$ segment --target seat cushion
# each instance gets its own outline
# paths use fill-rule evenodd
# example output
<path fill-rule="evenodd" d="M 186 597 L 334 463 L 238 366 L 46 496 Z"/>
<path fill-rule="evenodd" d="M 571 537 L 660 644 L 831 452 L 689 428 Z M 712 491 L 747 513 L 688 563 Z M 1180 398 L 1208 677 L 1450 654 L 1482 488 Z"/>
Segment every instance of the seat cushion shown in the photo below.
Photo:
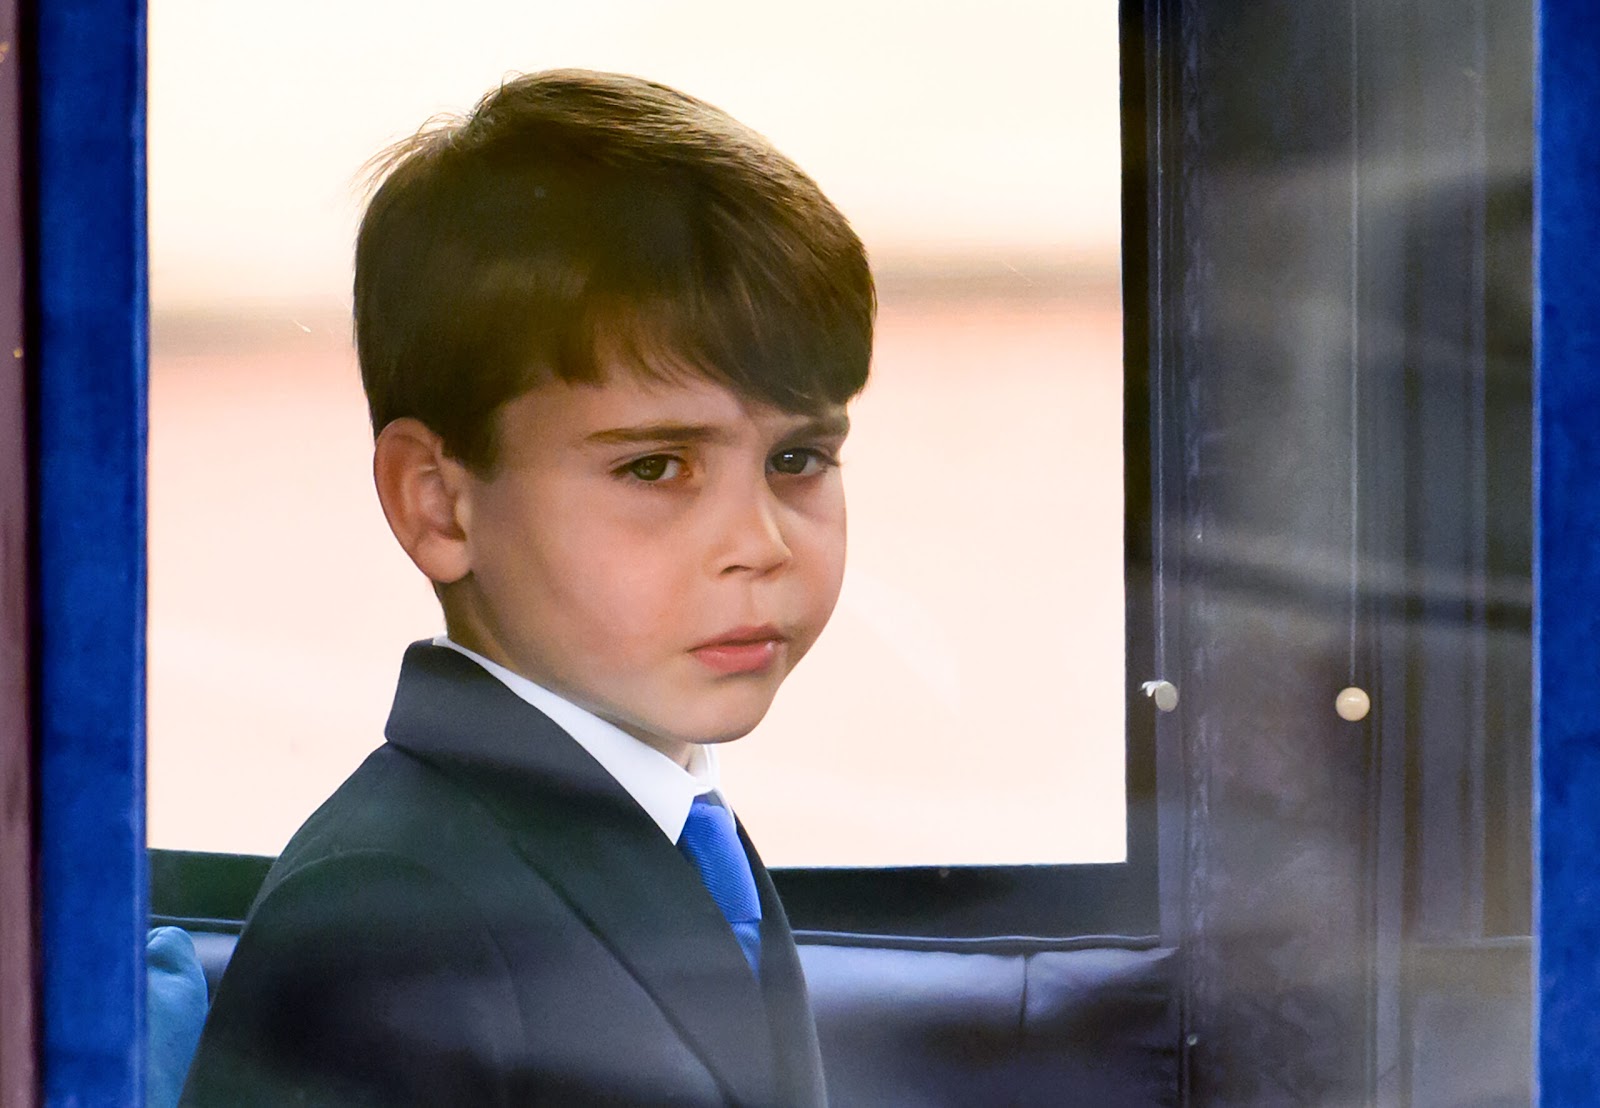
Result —
<path fill-rule="evenodd" d="M 831 1100 L 835 1106 L 1084 1105 L 1107 1108 L 1177 1104 L 1178 1095 L 1177 1022 L 1172 987 L 1173 951 L 1145 940 L 1113 938 L 952 940 L 804 933 L 797 937 L 816 1016 Z"/>
<path fill-rule="evenodd" d="M 1091 1105 L 1095 1108 L 1147 1108 L 1178 1103 L 1177 1023 L 1173 989 L 1174 951 L 1142 939 L 1095 937 L 1067 939 L 929 939 L 804 932 L 796 935 L 816 1018 L 833 1108 L 932 1108 L 979 1105 Z M 237 938 L 231 933 L 196 933 L 194 945 L 206 979 L 216 986 Z"/>
<path fill-rule="evenodd" d="M 208 991 L 204 973 L 192 939 L 181 927 L 163 926 L 148 931 L 146 949 L 148 1050 L 146 1074 L 146 1105 L 150 1108 L 175 1108 L 199 1040 L 208 1008 Z"/>

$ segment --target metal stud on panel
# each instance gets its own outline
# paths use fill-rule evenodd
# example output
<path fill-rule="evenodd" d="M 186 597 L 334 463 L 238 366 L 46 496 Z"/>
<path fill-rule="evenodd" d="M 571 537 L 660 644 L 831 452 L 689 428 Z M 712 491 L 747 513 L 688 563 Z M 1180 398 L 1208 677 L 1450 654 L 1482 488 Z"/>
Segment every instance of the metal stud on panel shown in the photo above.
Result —
<path fill-rule="evenodd" d="M 1177 707 L 1179 696 L 1177 687 L 1169 681 L 1163 680 L 1154 680 L 1144 682 L 1141 687 L 1145 694 L 1153 699 L 1158 710 L 1165 712 L 1172 712 Z"/>

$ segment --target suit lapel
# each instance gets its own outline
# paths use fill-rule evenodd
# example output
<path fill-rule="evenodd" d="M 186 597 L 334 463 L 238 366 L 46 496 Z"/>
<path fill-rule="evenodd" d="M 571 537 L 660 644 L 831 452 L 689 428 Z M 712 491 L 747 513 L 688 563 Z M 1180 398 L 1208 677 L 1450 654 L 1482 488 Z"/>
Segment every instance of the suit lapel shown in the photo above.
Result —
<path fill-rule="evenodd" d="M 472 791 L 496 816 L 527 863 L 549 882 L 644 988 L 737 1104 L 764 1105 L 775 1101 L 773 1044 L 761 993 L 736 940 L 693 867 L 625 790 L 566 733 L 469 659 L 449 649 L 419 643 L 408 650 L 387 732 L 390 742 L 432 762 Z"/>
<path fill-rule="evenodd" d="M 791 927 L 768 872 L 741 825 L 739 835 L 752 865 L 762 906 L 762 985 L 770 1020 L 780 1083 L 780 1104 L 821 1108 L 827 1104 L 824 1075 L 812 1008 Z"/>

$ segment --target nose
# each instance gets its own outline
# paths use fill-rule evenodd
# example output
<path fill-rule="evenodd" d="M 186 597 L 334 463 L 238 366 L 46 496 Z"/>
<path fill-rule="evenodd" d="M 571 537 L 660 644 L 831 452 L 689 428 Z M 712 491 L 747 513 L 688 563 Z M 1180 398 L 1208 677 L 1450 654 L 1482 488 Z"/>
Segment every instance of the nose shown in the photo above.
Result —
<path fill-rule="evenodd" d="M 783 506 L 767 483 L 763 480 L 758 486 L 740 490 L 738 494 L 730 496 L 718 520 L 717 538 L 713 545 L 713 571 L 719 575 L 741 574 L 766 575 L 782 568 L 792 560 L 793 554 L 785 538 L 782 522 Z"/>

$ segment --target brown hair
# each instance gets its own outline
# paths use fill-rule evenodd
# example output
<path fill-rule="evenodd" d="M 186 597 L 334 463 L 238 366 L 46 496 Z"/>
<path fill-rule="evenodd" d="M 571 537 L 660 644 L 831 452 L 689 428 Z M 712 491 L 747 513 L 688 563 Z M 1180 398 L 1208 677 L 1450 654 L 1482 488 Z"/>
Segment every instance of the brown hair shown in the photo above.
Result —
<path fill-rule="evenodd" d="M 860 239 L 813 181 L 757 134 L 705 102 L 640 78 L 576 70 L 555 70 L 519 77 L 488 93 L 465 120 L 425 129 L 380 157 L 381 184 L 366 210 L 357 239 L 354 294 L 356 344 L 375 433 L 396 418 L 415 417 L 439 434 L 452 455 L 482 471 L 495 465 L 494 417 L 499 407 L 552 375 L 568 381 L 598 381 L 614 361 L 651 376 L 691 372 L 717 381 L 748 398 L 793 412 L 812 412 L 855 396 L 866 382 L 876 305 L 873 283 Z"/>

